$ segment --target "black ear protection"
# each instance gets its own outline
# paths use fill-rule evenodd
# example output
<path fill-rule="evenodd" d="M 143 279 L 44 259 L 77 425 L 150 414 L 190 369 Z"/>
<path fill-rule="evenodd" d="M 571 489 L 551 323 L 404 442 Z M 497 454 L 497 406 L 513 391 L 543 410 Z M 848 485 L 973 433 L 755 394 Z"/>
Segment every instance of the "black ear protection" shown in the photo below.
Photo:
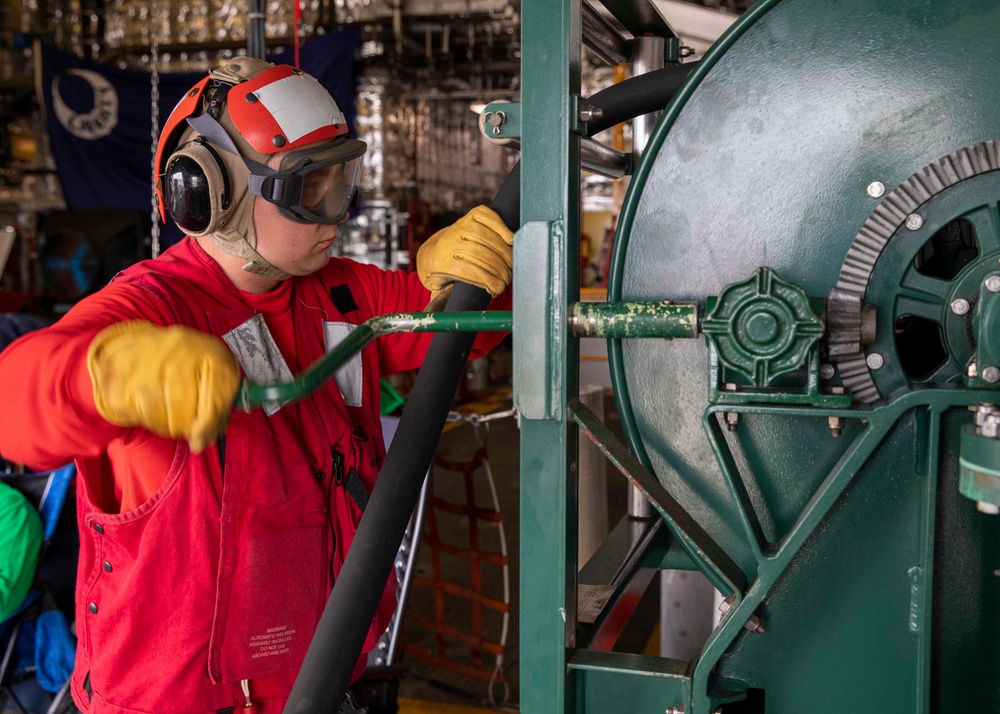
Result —
<path fill-rule="evenodd" d="M 190 235 L 197 236 L 209 234 L 218 229 L 223 215 L 228 209 L 232 200 L 232 189 L 228 172 L 218 152 L 200 136 L 195 140 L 181 146 L 168 159 L 162 179 L 162 189 L 167 210 L 180 228 Z"/>

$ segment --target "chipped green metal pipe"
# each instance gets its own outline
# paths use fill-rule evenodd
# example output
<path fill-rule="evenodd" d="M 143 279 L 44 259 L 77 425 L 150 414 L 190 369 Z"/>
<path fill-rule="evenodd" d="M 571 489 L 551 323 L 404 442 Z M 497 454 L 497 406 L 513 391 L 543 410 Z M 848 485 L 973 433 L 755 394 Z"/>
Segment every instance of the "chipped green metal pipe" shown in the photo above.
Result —
<path fill-rule="evenodd" d="M 569 319 L 571 327 L 576 337 L 598 337 L 618 339 L 631 338 L 693 338 L 699 336 L 699 305 L 691 303 L 675 303 L 668 301 L 650 302 L 596 302 L 576 303 L 572 305 Z"/>
<path fill-rule="evenodd" d="M 483 312 L 398 313 L 374 317 L 359 325 L 330 351 L 292 381 L 281 383 L 260 384 L 244 381 L 238 394 L 236 408 L 247 410 L 271 402 L 287 402 L 304 398 L 320 387 L 329 379 L 351 358 L 378 337 L 399 332 L 506 332 L 512 330 L 512 313 L 508 311 L 481 311 Z"/>

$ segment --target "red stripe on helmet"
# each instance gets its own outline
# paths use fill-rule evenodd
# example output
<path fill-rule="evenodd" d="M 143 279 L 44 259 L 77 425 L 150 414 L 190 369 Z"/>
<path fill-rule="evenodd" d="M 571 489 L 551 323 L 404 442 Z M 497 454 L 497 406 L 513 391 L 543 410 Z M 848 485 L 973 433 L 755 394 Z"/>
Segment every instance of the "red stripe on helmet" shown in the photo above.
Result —
<path fill-rule="evenodd" d="M 211 77 L 206 76 L 190 90 L 184 96 L 177 104 L 165 123 L 159 137 L 156 153 L 153 179 L 160 216 L 162 221 L 166 222 L 167 216 L 165 202 L 162 192 L 161 179 L 166 161 L 176 148 L 182 133 L 187 128 L 186 119 L 194 114 L 200 105 L 201 96 Z"/>

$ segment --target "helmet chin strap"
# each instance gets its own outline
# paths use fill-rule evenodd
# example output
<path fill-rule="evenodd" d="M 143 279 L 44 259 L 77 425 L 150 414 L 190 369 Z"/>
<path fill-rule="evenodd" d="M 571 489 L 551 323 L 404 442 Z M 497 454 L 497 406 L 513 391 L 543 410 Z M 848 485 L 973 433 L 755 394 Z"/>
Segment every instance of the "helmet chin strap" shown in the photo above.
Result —
<path fill-rule="evenodd" d="M 269 279 L 283 281 L 292 276 L 273 265 L 251 247 L 245 236 L 233 230 L 221 230 L 209 235 L 215 244 L 227 254 L 249 261 L 242 266 L 242 271 Z"/>

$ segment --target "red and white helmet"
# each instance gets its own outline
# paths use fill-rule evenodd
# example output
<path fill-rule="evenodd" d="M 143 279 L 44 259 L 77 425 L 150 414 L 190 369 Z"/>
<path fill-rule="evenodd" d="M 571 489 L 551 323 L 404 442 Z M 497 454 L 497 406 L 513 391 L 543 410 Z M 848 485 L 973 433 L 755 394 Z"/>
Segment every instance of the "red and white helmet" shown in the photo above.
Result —
<path fill-rule="evenodd" d="M 329 92 L 312 76 L 286 65 L 278 66 L 243 56 L 210 73 L 181 99 L 164 126 L 156 152 L 154 183 L 162 219 L 169 213 L 184 232 L 194 236 L 211 235 L 222 248 L 251 261 L 244 269 L 261 274 L 280 272 L 257 253 L 252 211 L 254 196 L 273 203 L 290 220 L 306 223 L 339 223 L 356 201 L 361 163 L 367 145 L 349 136 L 345 117 Z M 277 167 L 267 165 L 274 155 L 282 154 Z"/>

